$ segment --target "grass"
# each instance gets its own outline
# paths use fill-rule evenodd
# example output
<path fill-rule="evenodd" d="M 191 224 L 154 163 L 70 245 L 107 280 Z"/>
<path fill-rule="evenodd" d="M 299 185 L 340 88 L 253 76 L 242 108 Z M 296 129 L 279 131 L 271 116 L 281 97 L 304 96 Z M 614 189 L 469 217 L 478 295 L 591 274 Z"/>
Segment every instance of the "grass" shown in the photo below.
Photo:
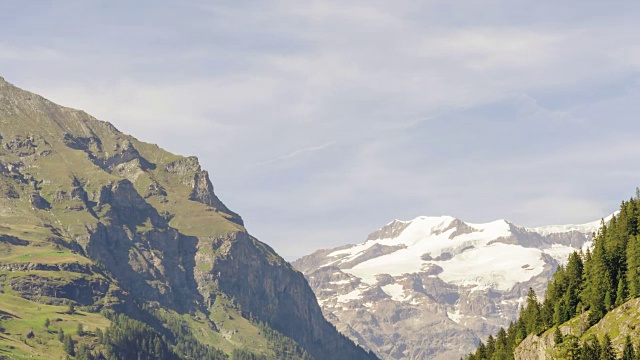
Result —
<path fill-rule="evenodd" d="M 74 188 L 74 179 L 78 179 L 91 202 L 98 203 L 103 188 L 127 177 L 142 197 L 160 213 L 174 214 L 169 224 L 183 235 L 201 237 L 200 255 L 216 256 L 211 239 L 246 230 L 242 226 L 232 223 L 227 215 L 209 206 L 190 200 L 194 172 L 182 175 L 164 171 L 166 164 L 184 158 L 125 135 L 102 123 L 86 120 L 90 118 L 82 112 L 50 106 L 38 107 L 26 105 L 17 115 L 3 116 L 2 134 L 5 139 L 32 137 L 39 147 L 34 155 L 21 157 L 0 147 L 0 161 L 4 164 L 17 164 L 26 181 L 22 182 L 0 174 L 0 189 L 15 189 L 20 198 L 9 198 L 0 193 L 0 234 L 11 235 L 30 242 L 29 246 L 16 246 L 0 243 L 0 264 L 40 263 L 45 264 L 79 263 L 86 264 L 89 260 L 64 248 L 57 247 L 47 240 L 52 237 L 68 241 L 75 240 L 83 244 L 91 228 L 100 221 L 108 226 L 111 220 L 107 215 L 113 208 L 104 203 L 101 209 L 95 208 L 98 220 L 86 209 L 81 209 L 82 200 L 69 198 Z M 56 338 L 58 326 L 73 334 L 79 322 L 91 331 L 98 327 L 106 328 L 110 322 L 98 314 L 82 313 L 73 316 L 64 313 L 65 307 L 45 305 L 19 298 L 6 284 L 14 278 L 35 275 L 63 284 L 85 277 L 94 278 L 99 276 L 60 271 L 0 271 L 0 291 L 0 317 L 5 314 L 0 324 L 5 329 L 0 334 L 0 355 L 9 355 L 13 359 L 53 359 L 64 358 L 61 345 Z M 179 317 L 188 325 L 199 340 L 229 353 L 238 347 L 261 353 L 273 355 L 266 340 L 255 325 L 243 317 L 229 299 L 218 295 L 208 314 L 184 315 L 164 309 L 166 317 Z M 145 159 L 156 166 L 143 171 L 135 166 L 123 167 L 120 173 L 95 165 L 84 151 L 71 149 L 61 141 L 67 133 L 77 137 L 98 136 L 101 146 L 91 148 L 95 156 L 102 159 L 112 156 L 129 140 Z M 51 209 L 33 209 L 28 196 L 36 191 L 51 204 Z M 112 284 L 112 290 L 100 302 L 107 303 L 118 301 L 118 287 Z M 144 233 L 153 228 L 149 220 L 136 225 L 135 232 Z M 167 192 L 166 196 L 151 194 L 149 188 L 151 184 L 160 186 Z M 271 262 L 282 261 L 266 246 L 261 248 Z M 199 262 L 197 271 L 211 271 L 209 263 Z M 53 321 L 50 329 L 43 328 L 46 317 Z M 25 339 L 30 330 L 36 335 L 33 339 Z M 218 328 L 219 332 L 209 327 L 212 320 Z M 91 335 L 80 341 L 92 342 Z M 49 155 L 40 155 L 45 150 Z"/>
<path fill-rule="evenodd" d="M 627 335 L 630 335 L 632 339 L 636 339 L 640 337 L 640 299 L 632 299 L 608 313 L 595 325 L 586 331 L 581 340 L 585 340 L 594 335 L 600 340 L 607 333 L 610 337 L 615 349 L 622 350 Z"/>
<path fill-rule="evenodd" d="M 3 243 L 0 247 L 0 263 L 29 263 L 52 264 L 72 263 L 75 262 L 82 264 L 90 263 L 90 260 L 78 254 L 73 253 L 69 250 L 65 248 L 56 249 L 54 246 L 11 246 Z"/>
<path fill-rule="evenodd" d="M 64 359 L 66 355 L 62 348 L 62 344 L 57 340 L 59 328 L 67 334 L 71 334 L 76 341 L 91 344 L 96 342 L 94 333 L 97 328 L 104 330 L 110 325 L 109 320 L 99 314 L 90 313 L 79 311 L 72 315 L 67 313 L 68 307 L 39 304 L 19 297 L 7 294 L 0 294 L 0 326 L 4 329 L 0 335 L 0 355 L 4 355 L 12 359 Z M 76 333 L 79 323 L 88 334 L 79 338 Z M 51 324 L 48 329 L 44 326 L 46 318 L 50 320 Z M 27 339 L 27 335 L 32 331 L 34 335 L 33 339 Z"/>
<path fill-rule="evenodd" d="M 580 336 L 581 333 L 580 328 L 583 323 L 579 315 L 559 326 L 564 333 L 570 333 L 580 337 L 581 342 L 587 341 L 594 336 L 601 340 L 605 334 L 609 335 L 612 341 L 612 345 L 618 352 L 622 351 L 627 334 L 632 340 L 640 337 L 640 299 L 633 299 L 606 314 L 598 323 L 588 329 Z M 539 338 L 546 339 L 552 339 L 555 331 L 555 326 L 541 334 Z M 588 317 L 588 312 L 585 312 L 583 321 L 586 322 Z M 549 353 L 552 350 L 548 349 Z"/>

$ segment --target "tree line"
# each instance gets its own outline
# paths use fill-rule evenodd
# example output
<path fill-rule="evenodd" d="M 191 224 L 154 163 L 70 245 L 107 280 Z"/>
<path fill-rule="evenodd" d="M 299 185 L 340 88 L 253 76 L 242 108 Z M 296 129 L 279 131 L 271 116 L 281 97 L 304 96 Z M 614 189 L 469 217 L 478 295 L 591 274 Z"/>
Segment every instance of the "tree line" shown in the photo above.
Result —
<path fill-rule="evenodd" d="M 547 287 L 545 301 L 539 302 L 534 291 L 530 287 L 526 302 L 526 306 L 522 308 L 517 321 L 511 322 L 507 330 L 501 328 L 496 337 L 490 336 L 486 341 L 479 344 L 475 352 L 466 356 L 467 360 L 511 360 L 515 349 L 529 334 L 540 334 L 554 327 L 557 341 L 563 339 L 557 327 L 580 314 L 580 335 L 603 318 L 606 313 L 630 299 L 640 297 L 640 215 L 640 190 L 635 197 L 622 202 L 619 213 L 613 216 L 607 225 L 603 220 L 599 231 L 593 235 L 593 244 L 586 252 L 576 251 L 569 256 L 566 266 L 559 266 Z M 610 339 L 590 339 L 582 343 L 578 340 L 570 337 L 561 348 L 568 348 L 567 344 L 571 344 L 571 359 L 582 359 L 582 353 L 591 354 L 586 359 L 618 359 L 615 353 L 595 357 L 591 357 L 593 352 L 609 348 L 605 340 L 610 343 Z M 628 348 L 624 353 L 620 355 L 622 359 L 636 359 L 635 355 L 630 358 Z"/>

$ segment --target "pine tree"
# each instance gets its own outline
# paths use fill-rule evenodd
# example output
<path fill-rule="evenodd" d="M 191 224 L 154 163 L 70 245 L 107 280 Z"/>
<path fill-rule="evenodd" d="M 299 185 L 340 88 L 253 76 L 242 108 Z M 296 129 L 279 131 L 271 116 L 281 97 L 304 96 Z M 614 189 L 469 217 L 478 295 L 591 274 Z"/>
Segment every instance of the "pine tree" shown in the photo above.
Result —
<path fill-rule="evenodd" d="M 64 338 L 63 344 L 64 350 L 66 353 L 72 356 L 75 356 L 75 350 L 73 340 L 71 336 L 69 335 L 65 335 Z"/>
<path fill-rule="evenodd" d="M 615 306 L 617 307 L 623 304 L 625 301 L 627 297 L 627 284 L 626 277 L 621 275 L 618 285 L 617 289 L 616 294 Z"/>
<path fill-rule="evenodd" d="M 559 328 L 560 327 L 556 327 L 554 333 L 554 340 L 555 344 L 561 344 L 563 341 L 563 337 L 562 333 Z"/>
<path fill-rule="evenodd" d="M 611 287 L 610 279 L 606 259 L 605 240 L 607 233 L 607 228 L 603 221 L 603 226 L 594 240 L 594 246 L 592 252 L 587 251 L 585 258 L 584 287 L 580 295 L 583 303 L 590 309 L 589 319 L 590 326 L 594 324 L 604 316 L 612 304 L 610 291 Z M 605 304 L 606 293 L 609 293 L 608 303 Z"/>
<path fill-rule="evenodd" d="M 98 343 L 102 344 L 103 342 L 103 331 L 99 328 L 97 328 L 95 332 L 95 334 L 97 338 Z"/>
<path fill-rule="evenodd" d="M 596 337 L 592 335 L 590 343 L 593 348 L 594 352 L 594 354 L 598 357 L 593 359 L 599 359 L 602 353 L 602 348 L 600 344 L 600 343 Z"/>
<path fill-rule="evenodd" d="M 542 330 L 542 321 L 540 311 L 540 305 L 538 302 L 535 292 L 532 288 L 529 288 L 527 299 L 527 304 L 522 315 L 522 319 L 524 323 L 526 334 L 537 333 Z"/>
<path fill-rule="evenodd" d="M 612 346 L 611 340 L 608 334 L 605 334 L 602 341 L 601 345 L 602 351 L 601 349 L 600 360 L 616 360 L 616 356 Z"/>
<path fill-rule="evenodd" d="M 604 302 L 601 303 L 597 303 L 591 306 L 590 312 L 588 316 L 588 325 L 589 327 L 595 325 L 604 315 L 606 313 L 605 308 Z"/>
<path fill-rule="evenodd" d="M 575 316 L 577 312 L 577 308 L 580 301 L 578 294 L 581 285 L 579 283 L 575 285 L 571 284 L 570 283 L 563 297 L 565 309 L 566 316 L 565 321 L 567 321 Z"/>
<path fill-rule="evenodd" d="M 630 238 L 627 244 L 627 252 L 626 256 L 627 262 L 627 271 L 626 276 L 628 285 L 629 293 L 629 297 L 634 298 L 640 296 L 640 282 L 639 284 L 640 276 L 639 272 L 640 266 L 640 238 L 637 236 Z"/>
<path fill-rule="evenodd" d="M 613 303 L 611 297 L 611 291 L 606 291 L 606 293 L 604 299 L 604 305 L 605 313 L 611 310 Z"/>
<path fill-rule="evenodd" d="M 83 327 L 81 323 L 78 323 L 77 328 L 77 335 L 81 337 L 82 336 L 84 336 L 84 331 Z"/>
<path fill-rule="evenodd" d="M 601 354 L 601 350 L 598 339 L 593 336 L 589 340 L 584 343 L 581 349 L 581 359 L 588 360 L 596 360 L 600 359 Z"/>
<path fill-rule="evenodd" d="M 58 333 L 58 339 L 61 343 L 62 342 L 64 341 L 64 337 L 65 335 L 63 330 L 60 326 Z"/>
<path fill-rule="evenodd" d="M 486 359 L 486 347 L 484 343 L 482 342 L 480 342 L 476 351 L 475 357 L 477 358 L 475 359 Z"/>
<path fill-rule="evenodd" d="M 50 321 L 49 318 L 46 318 L 44 324 L 45 328 L 48 329 L 50 325 Z"/>
<path fill-rule="evenodd" d="M 621 360 L 635 360 L 636 358 L 634 349 L 629 335 L 627 335 L 624 346 L 623 353 Z"/>
<path fill-rule="evenodd" d="M 495 340 L 492 335 L 489 335 L 486 346 L 486 358 L 489 359 L 490 359 L 495 351 L 495 349 L 496 345 Z"/>
<path fill-rule="evenodd" d="M 578 288 L 581 286 L 583 277 L 584 265 L 579 253 L 575 251 L 569 256 L 568 260 L 565 273 L 568 280 L 568 286 Z"/>

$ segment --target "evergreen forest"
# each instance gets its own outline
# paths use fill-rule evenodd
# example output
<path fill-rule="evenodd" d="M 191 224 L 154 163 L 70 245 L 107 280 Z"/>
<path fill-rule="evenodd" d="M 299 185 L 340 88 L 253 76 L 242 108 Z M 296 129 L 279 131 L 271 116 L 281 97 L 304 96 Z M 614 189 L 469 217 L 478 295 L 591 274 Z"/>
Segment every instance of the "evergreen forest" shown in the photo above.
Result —
<path fill-rule="evenodd" d="M 553 328 L 556 347 L 554 357 L 579 360 L 594 359 L 612 360 L 617 359 L 629 360 L 640 359 L 640 343 L 634 345 L 632 337 L 627 336 L 623 350 L 619 352 L 614 351 L 610 337 L 606 335 L 599 339 L 593 336 L 587 339 L 581 339 L 582 335 L 592 326 L 599 322 L 607 313 L 631 299 L 640 297 L 640 194 L 638 190 L 635 197 L 622 203 L 619 211 L 608 224 L 603 221 L 600 229 L 593 237 L 593 245 L 584 252 L 575 252 L 570 255 L 565 266 L 559 266 L 548 286 L 544 300 L 540 302 L 531 287 L 526 300 L 526 305 L 522 308 L 518 319 L 510 324 L 507 329 L 501 328 L 495 337 L 491 336 L 479 344 L 475 353 L 467 355 L 466 360 L 505 360 L 514 358 L 514 350 L 530 334 L 540 334 Z M 579 319 L 579 334 L 563 334 L 558 327 L 573 318 Z"/>

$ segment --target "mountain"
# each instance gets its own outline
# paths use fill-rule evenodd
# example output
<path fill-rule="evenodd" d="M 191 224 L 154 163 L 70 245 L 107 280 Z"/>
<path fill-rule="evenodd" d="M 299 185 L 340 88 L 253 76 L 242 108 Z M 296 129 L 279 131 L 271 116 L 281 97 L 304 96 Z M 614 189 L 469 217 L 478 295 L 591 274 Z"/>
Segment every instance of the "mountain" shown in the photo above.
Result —
<path fill-rule="evenodd" d="M 549 279 L 559 265 L 566 262 L 569 254 L 589 243 L 593 232 L 597 230 L 601 221 L 580 225 L 550 226 L 535 228 L 523 228 L 503 220 L 482 224 L 467 223 L 453 217 L 419 217 L 410 221 L 395 220 L 369 235 L 365 243 L 318 251 L 293 262 L 293 266 L 304 273 L 315 293 L 326 317 L 342 332 L 364 347 L 373 351 L 383 359 L 456 359 L 474 350 L 478 342 L 516 319 L 530 286 L 539 294 L 543 294 Z"/>
<path fill-rule="evenodd" d="M 61 358 L 75 348 L 82 350 L 78 358 L 124 358 L 137 353 L 139 358 L 236 359 L 288 358 L 293 359 L 371 359 L 376 358 L 352 343 L 325 320 L 305 277 L 265 244 L 248 234 L 241 217 L 219 201 L 207 172 L 201 168 L 196 157 L 181 157 L 122 133 L 113 126 L 81 111 L 59 106 L 39 96 L 19 89 L 0 78 L 0 329 L 0 358 Z"/>

